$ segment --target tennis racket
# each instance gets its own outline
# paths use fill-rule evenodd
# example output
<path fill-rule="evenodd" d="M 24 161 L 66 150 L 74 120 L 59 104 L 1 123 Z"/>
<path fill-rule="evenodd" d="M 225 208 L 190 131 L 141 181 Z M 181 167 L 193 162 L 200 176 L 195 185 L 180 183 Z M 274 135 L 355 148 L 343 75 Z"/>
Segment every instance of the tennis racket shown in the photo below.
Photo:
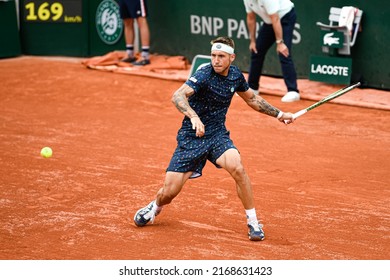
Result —
<path fill-rule="evenodd" d="M 360 84 L 360 82 L 359 82 L 343 88 L 329 95 L 317 102 L 308 107 L 293 114 L 293 118 L 295 119 L 303 115 L 309 111 L 334 99 L 341 96 L 355 88 L 359 86 Z"/>

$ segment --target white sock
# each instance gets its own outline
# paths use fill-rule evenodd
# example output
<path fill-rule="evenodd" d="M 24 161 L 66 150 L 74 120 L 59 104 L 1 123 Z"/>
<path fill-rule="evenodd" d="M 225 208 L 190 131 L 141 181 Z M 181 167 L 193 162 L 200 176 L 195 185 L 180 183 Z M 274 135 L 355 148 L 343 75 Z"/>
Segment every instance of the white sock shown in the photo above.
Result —
<path fill-rule="evenodd" d="M 152 208 L 152 209 L 155 213 L 157 210 L 161 210 L 163 208 L 159 206 L 158 206 L 156 202 L 156 200 L 154 200 Z"/>
<path fill-rule="evenodd" d="M 253 209 L 247 209 L 245 210 L 247 219 L 247 223 L 249 224 L 254 222 L 258 222 L 256 213 L 255 208 L 251 208 Z"/>
<path fill-rule="evenodd" d="M 126 52 L 128 56 L 129 57 L 133 57 L 134 55 L 134 45 L 130 44 L 129 44 L 127 45 L 126 46 Z"/>
<path fill-rule="evenodd" d="M 149 46 L 142 46 L 141 48 L 142 50 L 141 55 L 143 58 L 144 59 L 150 59 Z"/>

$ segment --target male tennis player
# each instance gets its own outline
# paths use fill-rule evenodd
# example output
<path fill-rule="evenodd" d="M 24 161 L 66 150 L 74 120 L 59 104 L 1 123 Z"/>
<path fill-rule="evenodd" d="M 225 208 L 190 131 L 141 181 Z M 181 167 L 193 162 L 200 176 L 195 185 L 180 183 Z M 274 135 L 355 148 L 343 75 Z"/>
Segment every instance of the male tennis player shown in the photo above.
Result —
<path fill-rule="evenodd" d="M 137 226 L 141 227 L 154 220 L 161 211 L 163 206 L 169 204 L 178 195 L 186 181 L 191 178 L 196 178 L 202 175 L 203 169 L 208 159 L 218 168 L 223 168 L 232 176 L 236 183 L 237 192 L 246 212 L 249 239 L 253 241 L 263 240 L 265 236 L 256 214 L 251 183 L 241 161 L 240 154 L 230 138 L 230 134 L 225 125 L 226 113 L 236 92 L 250 107 L 259 112 L 276 118 L 283 123 L 293 123 L 293 114 L 285 113 L 271 105 L 261 97 L 255 94 L 250 88 L 238 67 L 231 65 L 235 58 L 234 47 L 234 41 L 227 37 L 219 37 L 211 42 L 211 64 L 205 66 L 197 71 L 173 94 L 172 101 L 180 112 L 184 114 L 182 126 L 178 132 L 177 139 L 178 144 L 167 169 L 164 185 L 157 193 L 156 198 L 145 207 L 137 211 L 134 217 L 134 221 Z"/>

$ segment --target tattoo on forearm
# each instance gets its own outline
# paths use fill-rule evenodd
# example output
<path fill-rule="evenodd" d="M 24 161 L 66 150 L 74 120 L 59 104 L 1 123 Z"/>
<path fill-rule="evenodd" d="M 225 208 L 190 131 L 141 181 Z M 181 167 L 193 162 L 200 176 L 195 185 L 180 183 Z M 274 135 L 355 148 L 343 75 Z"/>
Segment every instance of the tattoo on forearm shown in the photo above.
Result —
<path fill-rule="evenodd" d="M 178 110 L 183 113 L 187 112 L 189 105 L 188 106 L 188 101 L 184 98 L 182 94 L 175 94 L 173 98 L 174 99 L 174 103 Z"/>
<path fill-rule="evenodd" d="M 254 103 L 255 105 L 255 109 L 262 113 L 266 114 L 270 116 L 277 117 L 278 113 L 279 113 L 279 109 L 276 108 L 269 104 L 267 101 L 260 97 L 254 95 L 252 98 L 253 105 Z"/>
<path fill-rule="evenodd" d="M 192 94 L 187 94 L 183 88 L 179 88 L 175 94 L 173 96 L 173 102 L 178 110 L 184 114 L 186 116 L 190 118 L 198 115 L 193 111 L 188 102 L 188 97 Z"/>

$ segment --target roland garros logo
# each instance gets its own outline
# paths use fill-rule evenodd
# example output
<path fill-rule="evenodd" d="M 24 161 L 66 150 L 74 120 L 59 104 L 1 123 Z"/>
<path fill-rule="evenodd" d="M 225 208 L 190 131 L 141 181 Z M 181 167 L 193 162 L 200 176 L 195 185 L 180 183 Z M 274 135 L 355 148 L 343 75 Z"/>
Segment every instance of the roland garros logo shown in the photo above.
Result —
<path fill-rule="evenodd" d="M 118 4 L 112 0 L 103 0 L 99 5 L 96 12 L 96 26 L 98 34 L 102 41 L 109 45 L 115 44 L 121 37 L 123 30 L 123 26 L 122 21 L 120 17 L 119 8 Z"/>

